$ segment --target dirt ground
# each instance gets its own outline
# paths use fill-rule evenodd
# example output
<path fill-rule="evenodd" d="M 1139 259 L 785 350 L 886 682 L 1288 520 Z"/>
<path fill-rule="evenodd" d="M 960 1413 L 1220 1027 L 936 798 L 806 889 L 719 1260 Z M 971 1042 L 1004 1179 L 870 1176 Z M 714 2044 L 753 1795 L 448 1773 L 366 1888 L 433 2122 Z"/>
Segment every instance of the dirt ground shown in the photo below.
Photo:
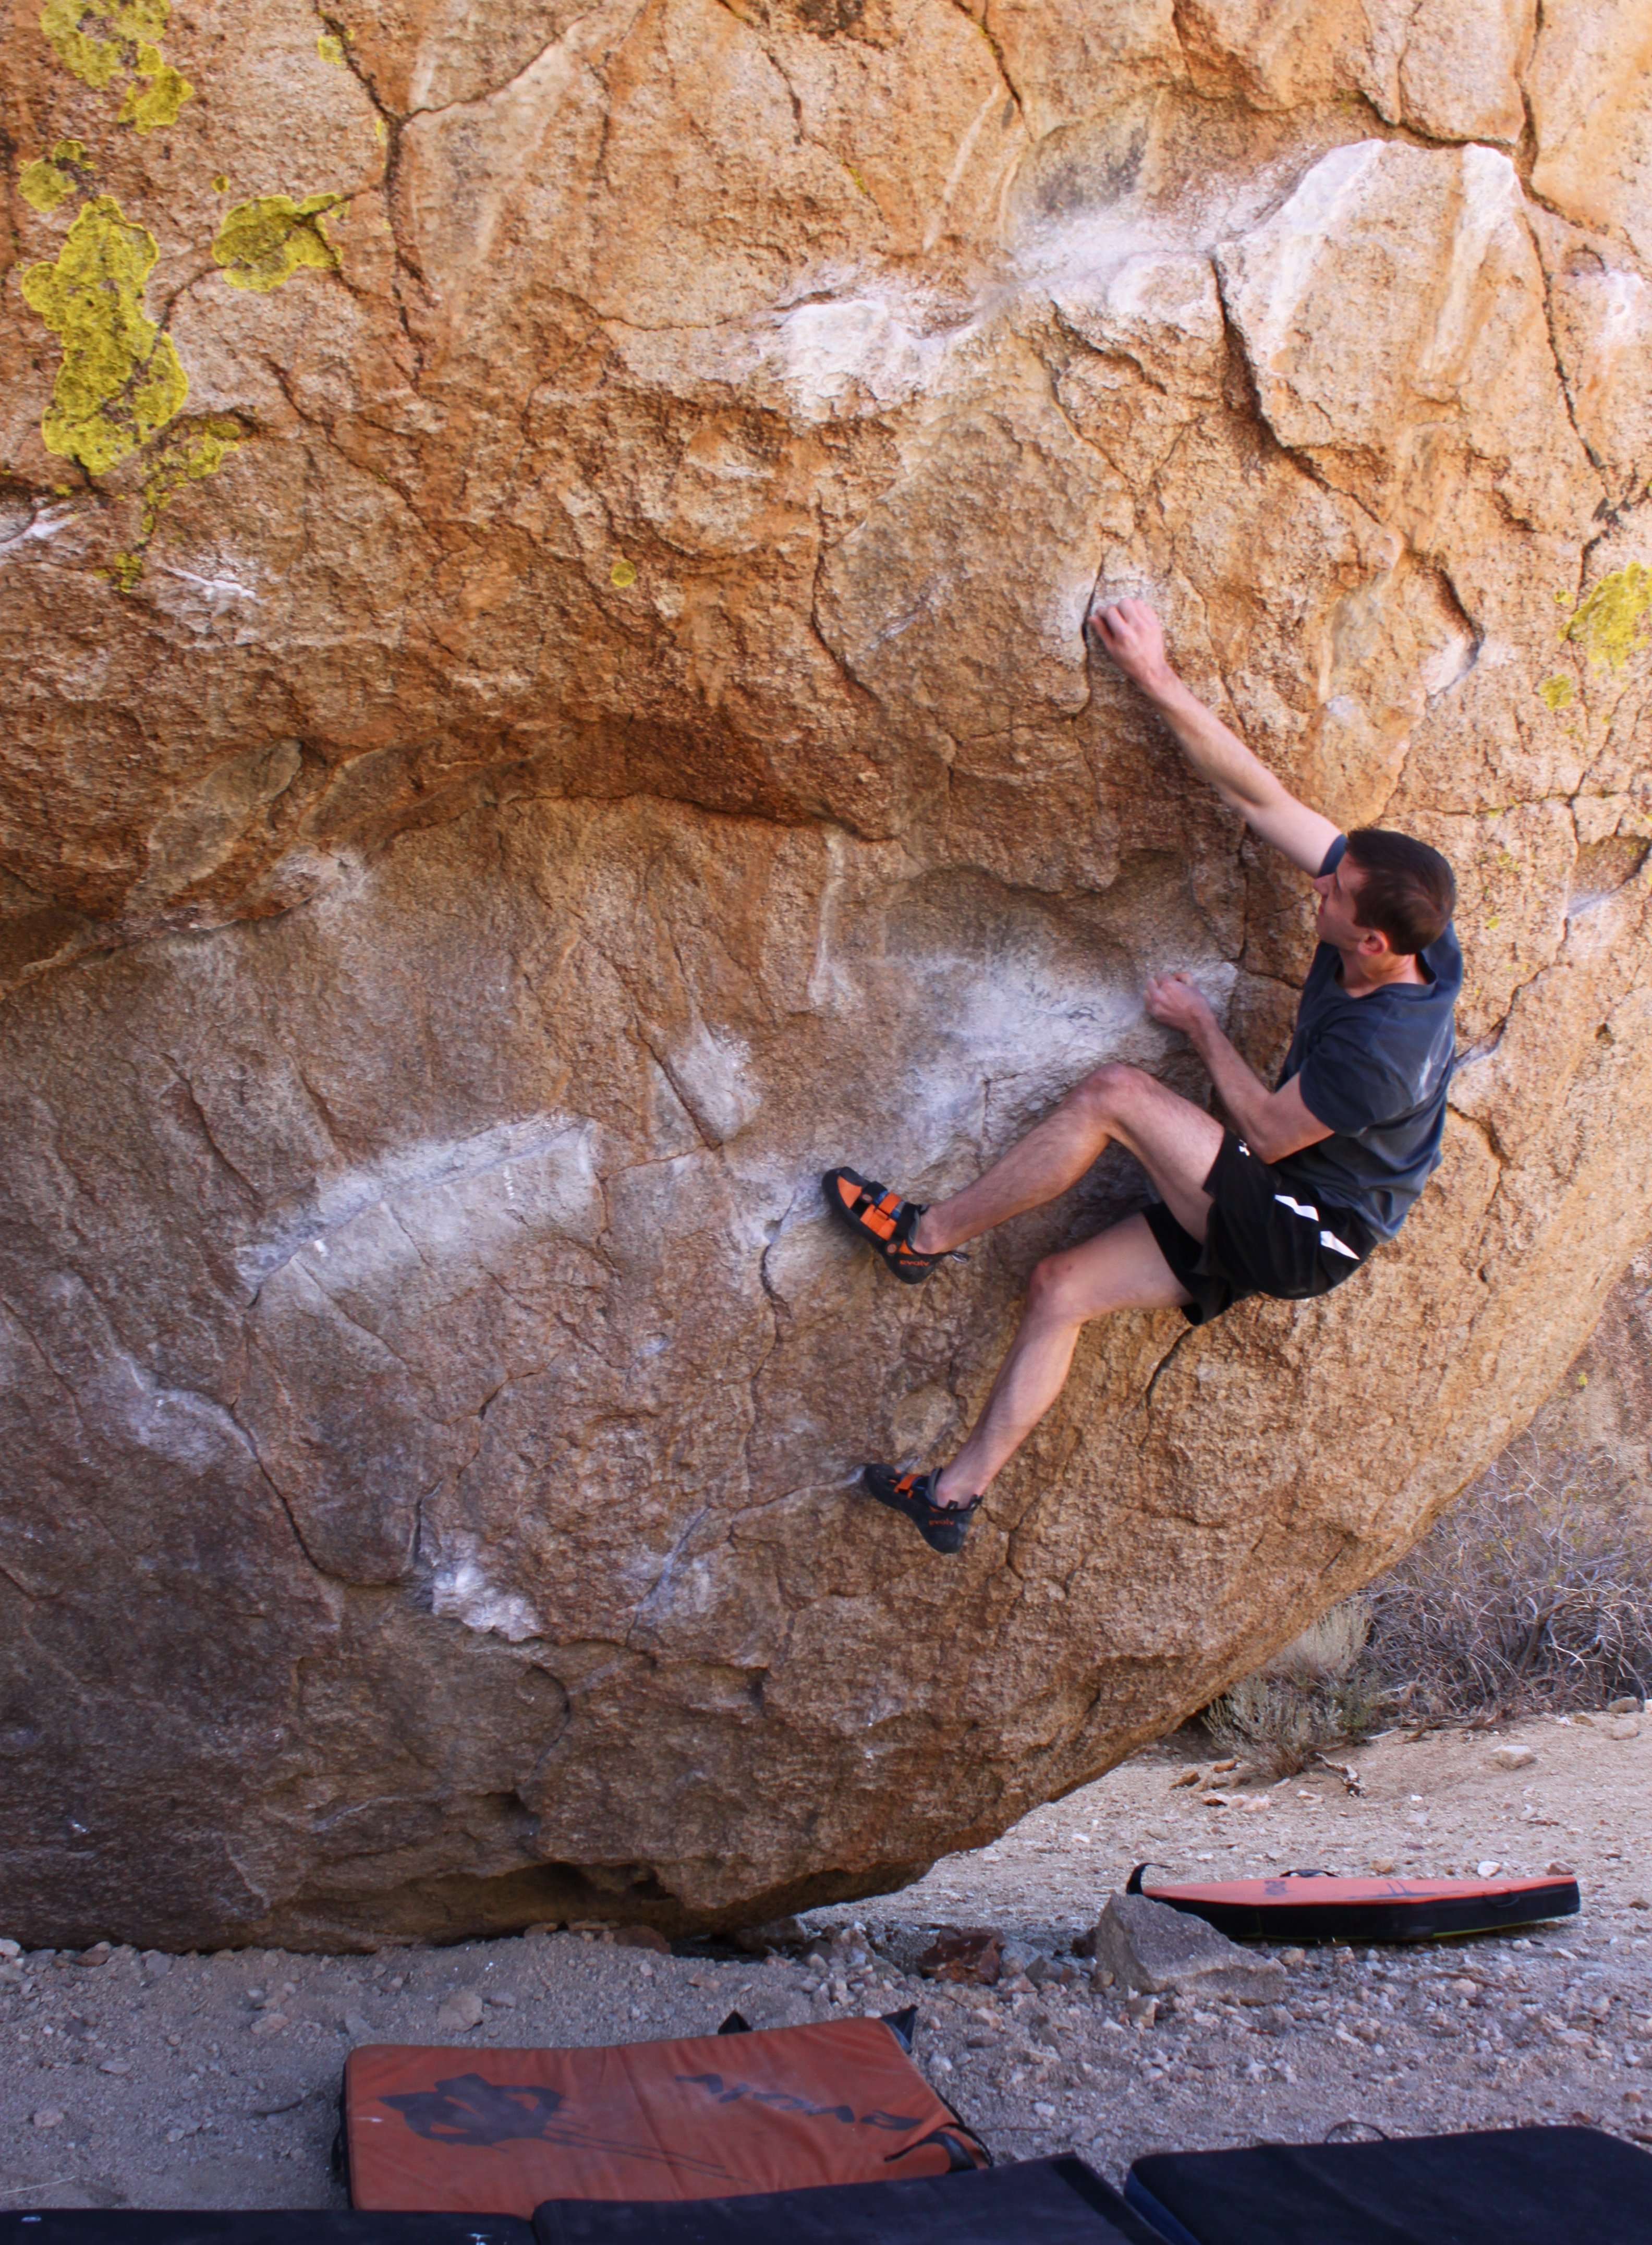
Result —
<path fill-rule="evenodd" d="M 654 1955 L 580 1931 L 348 1958 L 251 1951 L 178 1958 L 117 1949 L 98 1962 L 43 1951 L 0 1963 L 0 2206 L 323 2207 L 344 2202 L 329 2163 L 342 2060 L 355 2041 L 584 2045 L 706 2032 L 737 2007 L 755 2027 L 919 2004 L 918 2062 L 1001 2160 L 1074 2150 L 1114 2179 L 1146 2151 L 1321 2137 L 1351 2125 L 1404 2133 L 1584 2118 L 1645 2143 L 1652 2133 L 1652 1718 L 1541 1719 L 1503 1731 L 1387 1736 L 1347 1755 L 1359 1793 L 1329 1767 L 1273 1786 L 1213 1777 L 1207 1744 L 1198 1787 L 1174 1783 L 1202 1742 L 1184 1735 L 1030 1818 L 987 1849 L 947 1859 L 902 1894 L 809 1919 L 816 1950 L 760 1959 Z M 1116 1990 L 1096 1992 L 1069 1950 L 1134 1862 L 1148 1857 L 1168 1875 L 1256 1875 L 1276 1867 L 1451 1873 L 1576 1869 L 1585 1915 L 1525 1936 L 1382 1950 L 1315 1950 L 1287 1956 L 1288 1999 L 1263 2010 L 1181 2007 L 1138 2025 Z M 947 1989 L 905 1971 L 920 1931 L 939 1923 L 997 1926 L 1026 1950 L 1035 1990 Z M 1530 1748 L 1528 1766 L 1499 1767 L 1508 1747 Z"/>

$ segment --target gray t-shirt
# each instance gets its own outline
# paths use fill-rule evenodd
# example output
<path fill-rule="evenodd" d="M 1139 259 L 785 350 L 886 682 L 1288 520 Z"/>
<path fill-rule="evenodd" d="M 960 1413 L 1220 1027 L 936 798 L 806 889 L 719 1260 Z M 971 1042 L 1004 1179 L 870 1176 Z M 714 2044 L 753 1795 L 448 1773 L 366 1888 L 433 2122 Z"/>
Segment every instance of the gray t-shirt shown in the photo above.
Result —
<path fill-rule="evenodd" d="M 1340 955 L 1332 945 L 1318 945 L 1303 994 L 1293 1040 L 1279 1078 L 1280 1087 L 1299 1074 L 1303 1104 L 1334 1135 L 1283 1159 L 1275 1166 L 1323 1201 L 1358 1215 L 1378 1238 L 1392 1238 L 1439 1161 L 1446 1099 L 1455 1053 L 1454 1006 L 1463 981 L 1463 954 L 1451 926 L 1418 955 L 1425 983 L 1390 985 L 1354 999 L 1343 989 Z M 1327 855 L 1321 874 L 1333 872 L 1347 845 L 1340 836 Z"/>

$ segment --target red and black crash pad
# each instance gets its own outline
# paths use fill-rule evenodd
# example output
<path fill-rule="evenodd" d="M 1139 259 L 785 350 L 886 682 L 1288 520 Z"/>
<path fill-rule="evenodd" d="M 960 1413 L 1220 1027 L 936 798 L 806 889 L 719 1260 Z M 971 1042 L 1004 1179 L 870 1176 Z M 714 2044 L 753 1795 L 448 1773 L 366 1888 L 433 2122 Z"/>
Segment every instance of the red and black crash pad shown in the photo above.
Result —
<path fill-rule="evenodd" d="M 419 2208 L 527 2215 L 547 2200 L 681 2201 L 940 2174 L 991 2164 L 985 2148 L 921 2076 L 895 2027 L 880 2018 L 856 2018 L 792 2028 L 597 2048 L 485 2049 L 362 2045 L 351 2052 L 345 2072 L 344 2136 L 352 2205 L 370 2209 Z"/>
<path fill-rule="evenodd" d="M 1125 1889 L 1202 1918 L 1230 1938 L 1273 1941 L 1408 1942 L 1492 1932 L 1577 1914 L 1581 1903 L 1577 1882 L 1572 1877 L 1423 1880 L 1398 1877 L 1346 1878 L 1316 1870 L 1295 1870 L 1261 1879 L 1146 1886 L 1146 1863 L 1133 1869 Z"/>
<path fill-rule="evenodd" d="M 1523 2128 L 1338 2145 L 1264 2145 L 1244 2150 L 1149 2156 L 1136 2161 L 1127 2176 L 1125 2199 L 1172 2245 L 1652 2245 L 1652 2155 L 1595 2128 L 1566 2126 Z"/>
<path fill-rule="evenodd" d="M 846 2185 L 700 2201 L 684 2205 L 556 2201 L 537 2208 L 533 2224 L 540 2245 L 1162 2245 L 1162 2241 L 1096 2174 L 1076 2158 L 1067 2157 L 915 2181 Z"/>
<path fill-rule="evenodd" d="M 529 2223 L 512 2217 L 472 2217 L 449 2214 L 287 2210 L 139 2210 L 50 2209 L 0 2212 L 0 2245 L 536 2245 Z"/>

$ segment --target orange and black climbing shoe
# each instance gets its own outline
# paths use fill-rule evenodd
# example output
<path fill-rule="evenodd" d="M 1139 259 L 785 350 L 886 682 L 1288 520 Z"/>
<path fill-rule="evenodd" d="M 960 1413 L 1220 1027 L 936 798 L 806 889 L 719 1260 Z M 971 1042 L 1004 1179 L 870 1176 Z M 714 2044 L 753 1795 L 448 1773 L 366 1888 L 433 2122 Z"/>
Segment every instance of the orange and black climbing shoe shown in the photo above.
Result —
<path fill-rule="evenodd" d="M 869 1496 L 912 1521 L 931 1549 L 950 1556 L 962 1550 L 970 1524 L 982 1501 L 978 1494 L 961 1506 L 937 1504 L 933 1494 L 940 1468 L 922 1475 L 875 1463 L 863 1468 L 861 1484 Z"/>
<path fill-rule="evenodd" d="M 924 1254 L 911 1245 L 911 1235 L 928 1205 L 903 1199 L 898 1194 L 846 1167 L 826 1171 L 822 1183 L 830 1208 L 857 1236 L 873 1246 L 896 1276 L 909 1285 L 921 1283 L 946 1259 L 968 1259 L 962 1249 Z"/>

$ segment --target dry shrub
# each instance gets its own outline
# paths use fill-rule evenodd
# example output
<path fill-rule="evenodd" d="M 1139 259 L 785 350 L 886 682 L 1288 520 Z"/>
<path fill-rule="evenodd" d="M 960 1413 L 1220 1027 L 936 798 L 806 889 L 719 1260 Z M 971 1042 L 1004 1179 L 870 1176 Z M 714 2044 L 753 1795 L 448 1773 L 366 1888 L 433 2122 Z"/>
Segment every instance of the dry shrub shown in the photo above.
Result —
<path fill-rule="evenodd" d="M 1373 1630 L 1361 1669 L 1373 1691 L 1409 1715 L 1439 1718 L 1596 1708 L 1623 1693 L 1644 1699 L 1652 1683 L 1652 1539 L 1634 1492 L 1625 1488 L 1603 1458 L 1545 1454 L 1528 1440 L 1513 1447 L 1370 1593 Z"/>
<path fill-rule="evenodd" d="M 1205 1726 L 1221 1746 L 1273 1777 L 1294 1774 L 1331 1746 L 1361 1739 L 1385 1720 L 1468 1720 L 1601 1707 L 1620 1695 L 1645 1699 L 1652 1687 L 1652 1545 L 1642 1494 L 1625 1485 L 1604 1455 L 1547 1454 L 1529 1439 L 1513 1447 L 1385 1578 L 1335 1609 L 1204 1712 Z"/>
<path fill-rule="evenodd" d="M 1365 1735 L 1379 1712 L 1358 1670 L 1371 1624 L 1364 1600 L 1354 1597 L 1332 1609 L 1266 1663 L 1261 1671 L 1240 1682 L 1204 1712 L 1205 1727 L 1223 1751 L 1242 1757 L 1269 1779 L 1297 1774 L 1329 1746 Z"/>

